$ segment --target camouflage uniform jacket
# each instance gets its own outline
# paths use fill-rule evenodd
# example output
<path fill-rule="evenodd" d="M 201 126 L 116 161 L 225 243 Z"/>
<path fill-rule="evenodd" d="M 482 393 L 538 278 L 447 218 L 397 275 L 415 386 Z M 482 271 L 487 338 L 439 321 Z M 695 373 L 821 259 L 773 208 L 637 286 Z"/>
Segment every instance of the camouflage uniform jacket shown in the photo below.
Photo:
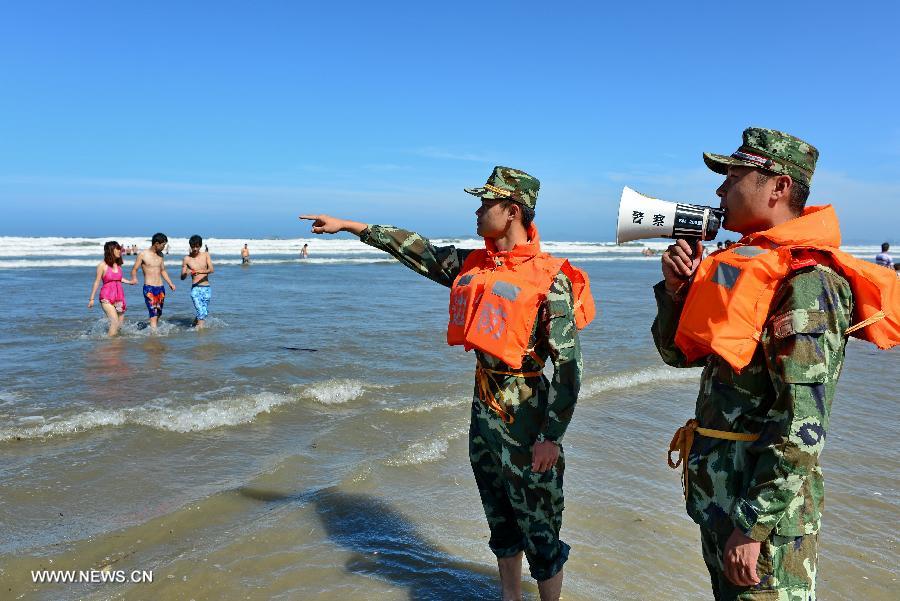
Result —
<path fill-rule="evenodd" d="M 763 541 L 773 534 L 791 538 L 817 532 L 824 503 L 824 482 L 818 459 L 824 445 L 835 388 L 843 363 L 846 340 L 844 333 L 851 321 L 853 299 L 849 283 L 831 268 L 819 265 L 797 271 L 782 283 L 773 300 L 770 315 L 751 363 L 738 375 L 725 360 L 713 354 L 693 364 L 704 365 L 695 416 L 702 428 L 760 434 L 756 442 L 734 442 L 697 435 L 687 461 L 689 481 L 687 512 L 700 526 L 726 533 L 736 527 L 752 539 Z M 659 313 L 652 327 L 653 338 L 665 363 L 678 367 L 691 367 L 673 342 L 683 304 L 671 298 L 662 281 L 654 287 Z"/>
<path fill-rule="evenodd" d="M 514 408 L 524 403 L 529 405 L 527 414 L 534 415 L 536 411 L 541 417 L 533 420 L 516 420 L 507 433 L 521 444 L 532 444 L 540 433 L 548 440 L 560 442 L 573 414 L 580 386 L 582 370 L 582 354 L 575 324 L 571 283 L 568 277 L 560 271 L 551 285 L 547 299 L 540 308 L 531 337 L 531 345 L 542 361 L 552 360 L 554 371 L 552 379 L 541 378 L 536 390 L 529 386 L 523 378 L 496 376 L 495 380 L 499 387 L 496 397 L 501 404 Z M 410 269 L 446 287 L 451 287 L 470 251 L 452 247 L 436 247 L 427 239 L 413 232 L 387 225 L 371 225 L 359 235 L 363 242 L 391 254 Z M 505 363 L 476 349 L 477 360 L 488 369 L 507 371 L 511 369 Z M 525 357 L 521 368 L 523 372 L 542 371 L 542 367 L 531 357 Z"/>

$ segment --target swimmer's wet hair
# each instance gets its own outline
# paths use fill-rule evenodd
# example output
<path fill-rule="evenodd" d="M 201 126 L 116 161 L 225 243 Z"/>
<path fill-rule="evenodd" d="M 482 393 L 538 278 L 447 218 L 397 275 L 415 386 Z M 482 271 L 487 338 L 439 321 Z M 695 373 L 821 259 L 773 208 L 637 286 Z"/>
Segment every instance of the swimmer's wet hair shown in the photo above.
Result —
<path fill-rule="evenodd" d="M 151 240 L 151 244 L 166 243 L 169 241 L 166 235 L 162 233 L 157 233 L 153 235 Z"/>
<path fill-rule="evenodd" d="M 189 239 L 189 247 L 194 248 L 198 248 L 203 245 L 203 241 L 201 236 L 194 234 Z"/>

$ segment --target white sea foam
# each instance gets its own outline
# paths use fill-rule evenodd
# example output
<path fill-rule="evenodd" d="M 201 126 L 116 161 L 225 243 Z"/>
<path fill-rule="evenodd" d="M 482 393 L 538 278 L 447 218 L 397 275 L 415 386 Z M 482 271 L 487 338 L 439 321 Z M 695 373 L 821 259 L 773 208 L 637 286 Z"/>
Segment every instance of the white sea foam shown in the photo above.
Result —
<path fill-rule="evenodd" d="M 0 260 L 0 269 L 27 269 L 50 268 L 87 268 L 96 267 L 99 261 L 95 259 L 57 258 L 47 258 L 45 259 L 6 259 Z M 296 258 L 272 259 L 254 259 L 250 265 L 329 264 L 362 264 L 395 263 L 395 259 L 381 255 L 365 258 L 341 257 L 324 257 L 304 259 Z M 215 264 L 219 266 L 228 265 L 242 265 L 242 261 L 238 258 L 232 259 L 215 259 Z"/>
<path fill-rule="evenodd" d="M 364 393 L 365 386 L 360 382 L 353 380 L 330 380 L 307 387 L 302 394 L 279 394 L 266 392 L 248 396 L 229 397 L 186 406 L 168 400 L 158 401 L 135 407 L 119 409 L 98 409 L 85 411 L 72 415 L 28 415 L 15 418 L 15 424 L 0 428 L 0 442 L 16 439 L 37 439 L 77 433 L 103 427 L 114 427 L 128 425 L 139 425 L 177 433 L 195 432 L 252 422 L 258 415 L 269 412 L 280 406 L 296 402 L 303 397 L 313 398 L 324 404 L 334 404 L 343 403 L 359 397 Z"/>
<path fill-rule="evenodd" d="M 668 382 L 698 380 L 702 369 L 698 368 L 680 369 L 669 367 L 654 367 L 639 370 L 619 373 L 614 375 L 590 380 L 582 387 L 581 394 L 583 398 L 592 397 L 610 391 L 627 389 L 635 387 L 655 385 Z"/>
<path fill-rule="evenodd" d="M 158 323 L 157 329 L 151 329 L 147 321 L 131 321 L 128 317 L 119 330 L 118 336 L 126 338 L 143 338 L 153 336 L 166 337 L 176 333 L 193 331 L 192 319 L 179 319 L 174 322 L 169 318 L 164 316 Z M 80 339 L 100 340 L 107 338 L 108 322 L 106 318 L 99 318 L 92 323 L 87 332 L 80 335 Z M 224 320 L 214 317 L 210 317 L 205 320 L 206 327 L 212 329 L 224 327 L 228 325 Z"/>
<path fill-rule="evenodd" d="M 157 402 L 138 407 L 107 410 L 92 410 L 68 416 L 24 416 L 19 418 L 16 426 L 0 428 L 0 442 L 15 439 L 37 439 L 76 433 L 103 427 L 113 427 L 127 425 L 140 425 L 162 430 L 181 433 L 204 431 L 226 426 L 232 426 L 253 421 L 257 416 L 283 405 L 296 402 L 297 397 L 272 393 L 259 393 L 248 397 L 238 397 L 221 399 L 189 406 L 179 406 L 171 402 Z"/>
<path fill-rule="evenodd" d="M 364 394 L 366 386 L 362 382 L 355 380 L 339 380 L 334 379 L 315 383 L 304 388 L 302 394 L 306 397 L 314 399 L 320 403 L 328 405 L 341 404 L 357 399 Z"/>
<path fill-rule="evenodd" d="M 313 264 L 346 263 L 376 263 L 393 261 L 382 253 L 352 238 L 336 237 L 316 237 L 278 240 L 258 239 L 211 238 L 204 240 L 216 262 L 223 265 L 240 264 L 240 252 L 244 243 L 248 244 L 253 264 L 300 263 L 299 250 L 305 244 L 309 245 L 311 257 L 301 261 Z M 103 256 L 103 245 L 107 240 L 114 239 L 125 245 L 137 244 L 141 248 L 149 247 L 149 239 L 136 236 L 112 236 L 103 238 L 23 237 L 0 237 L 0 269 L 75 267 L 94 267 Z M 653 260 L 655 257 L 642 257 L 641 252 L 645 247 L 661 252 L 672 242 L 665 240 L 649 240 L 619 245 L 612 242 L 556 241 L 542 241 L 542 249 L 560 256 L 573 257 L 577 260 Z M 481 248 L 484 242 L 478 238 L 436 238 L 431 241 L 438 246 L 453 244 L 460 248 Z M 860 258 L 872 260 L 881 247 L 874 245 L 845 245 L 842 250 Z M 173 238 L 169 241 L 171 252 L 167 257 L 170 262 L 177 262 L 187 250 L 187 238 Z M 122 258 L 129 264 L 134 258 L 127 255 Z"/>
<path fill-rule="evenodd" d="M 239 257 L 244 244 L 247 244 L 252 256 L 257 254 L 264 255 L 277 254 L 298 256 L 303 245 L 308 244 L 312 254 L 356 254 L 377 252 L 372 248 L 360 243 L 358 239 L 348 237 L 279 239 L 249 239 L 205 238 L 204 243 L 209 249 L 213 257 L 233 255 Z M 120 235 L 99 238 L 27 237 L 0 237 L 0 257 L 33 257 L 42 256 L 65 257 L 85 257 L 92 256 L 100 260 L 103 255 L 103 246 L 107 240 L 115 240 L 126 247 L 135 244 L 142 250 L 150 246 L 150 237 Z M 170 254 L 165 257 L 171 260 L 178 259 L 188 251 L 188 238 L 169 238 Z M 135 257 L 126 255 L 122 258 L 127 262 Z"/>
<path fill-rule="evenodd" d="M 446 457 L 451 441 L 459 438 L 468 432 L 468 426 L 453 428 L 445 432 L 436 434 L 429 438 L 414 442 L 401 452 L 386 460 L 385 464 L 392 466 L 398 466 L 415 465 L 437 461 Z"/>
<path fill-rule="evenodd" d="M 424 413 L 443 408 L 455 407 L 467 404 L 471 402 L 470 398 L 449 398 L 436 401 L 426 402 L 408 407 L 396 408 L 386 408 L 385 410 L 392 413 L 399 414 Z"/>

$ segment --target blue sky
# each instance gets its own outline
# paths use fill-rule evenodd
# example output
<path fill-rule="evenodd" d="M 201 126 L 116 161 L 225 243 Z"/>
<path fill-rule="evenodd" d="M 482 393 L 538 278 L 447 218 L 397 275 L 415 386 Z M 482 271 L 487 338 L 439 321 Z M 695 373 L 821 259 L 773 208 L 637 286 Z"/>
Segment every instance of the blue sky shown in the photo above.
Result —
<path fill-rule="evenodd" d="M 776 5 L 712 2 L 328 2 L 54 2 L 6 4 L 0 23 L 0 235 L 190 234 L 196 231 L 206 236 L 298 236 L 309 229 L 295 221 L 300 212 L 324 212 L 365 221 L 402 225 L 432 236 L 473 234 L 476 200 L 461 189 L 483 183 L 495 164 L 519 167 L 542 179 L 537 219 L 544 239 L 611 240 L 622 185 L 670 200 L 714 204 L 720 178 L 703 167 L 701 151 L 729 153 L 739 146 L 742 128 L 755 125 L 787 130 L 817 146 L 821 153 L 811 203 L 835 203 L 848 243 L 897 240 L 900 222 L 900 56 L 896 42 L 900 10 L 892 3 L 793 2 Z"/>

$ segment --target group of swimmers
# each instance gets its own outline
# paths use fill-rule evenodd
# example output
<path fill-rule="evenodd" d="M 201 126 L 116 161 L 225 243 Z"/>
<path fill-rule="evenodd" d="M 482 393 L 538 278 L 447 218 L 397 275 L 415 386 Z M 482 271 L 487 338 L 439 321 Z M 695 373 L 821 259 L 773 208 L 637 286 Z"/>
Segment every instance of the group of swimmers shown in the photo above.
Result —
<path fill-rule="evenodd" d="M 123 279 L 123 248 L 117 241 L 107 241 L 104 246 L 104 259 L 97 265 L 95 278 L 87 308 L 92 308 L 98 287 L 100 288 L 100 303 L 109 320 L 108 336 L 115 336 L 124 321 L 126 302 L 122 284 L 137 285 L 137 272 L 140 267 L 144 276 L 143 295 L 149 318 L 149 326 L 155 330 L 162 312 L 166 295 L 164 281 L 173 293 L 176 288 L 165 269 L 163 254 L 168 247 L 168 237 L 162 233 L 157 233 L 152 236 L 150 248 L 138 253 L 129 279 Z M 189 240 L 190 253 L 183 257 L 180 276 L 181 280 L 191 277 L 191 296 L 196 315 L 193 325 L 199 329 L 204 327 L 211 296 L 209 277 L 215 270 L 208 251 L 204 250 L 203 239 L 198 235 L 192 235 Z"/>

